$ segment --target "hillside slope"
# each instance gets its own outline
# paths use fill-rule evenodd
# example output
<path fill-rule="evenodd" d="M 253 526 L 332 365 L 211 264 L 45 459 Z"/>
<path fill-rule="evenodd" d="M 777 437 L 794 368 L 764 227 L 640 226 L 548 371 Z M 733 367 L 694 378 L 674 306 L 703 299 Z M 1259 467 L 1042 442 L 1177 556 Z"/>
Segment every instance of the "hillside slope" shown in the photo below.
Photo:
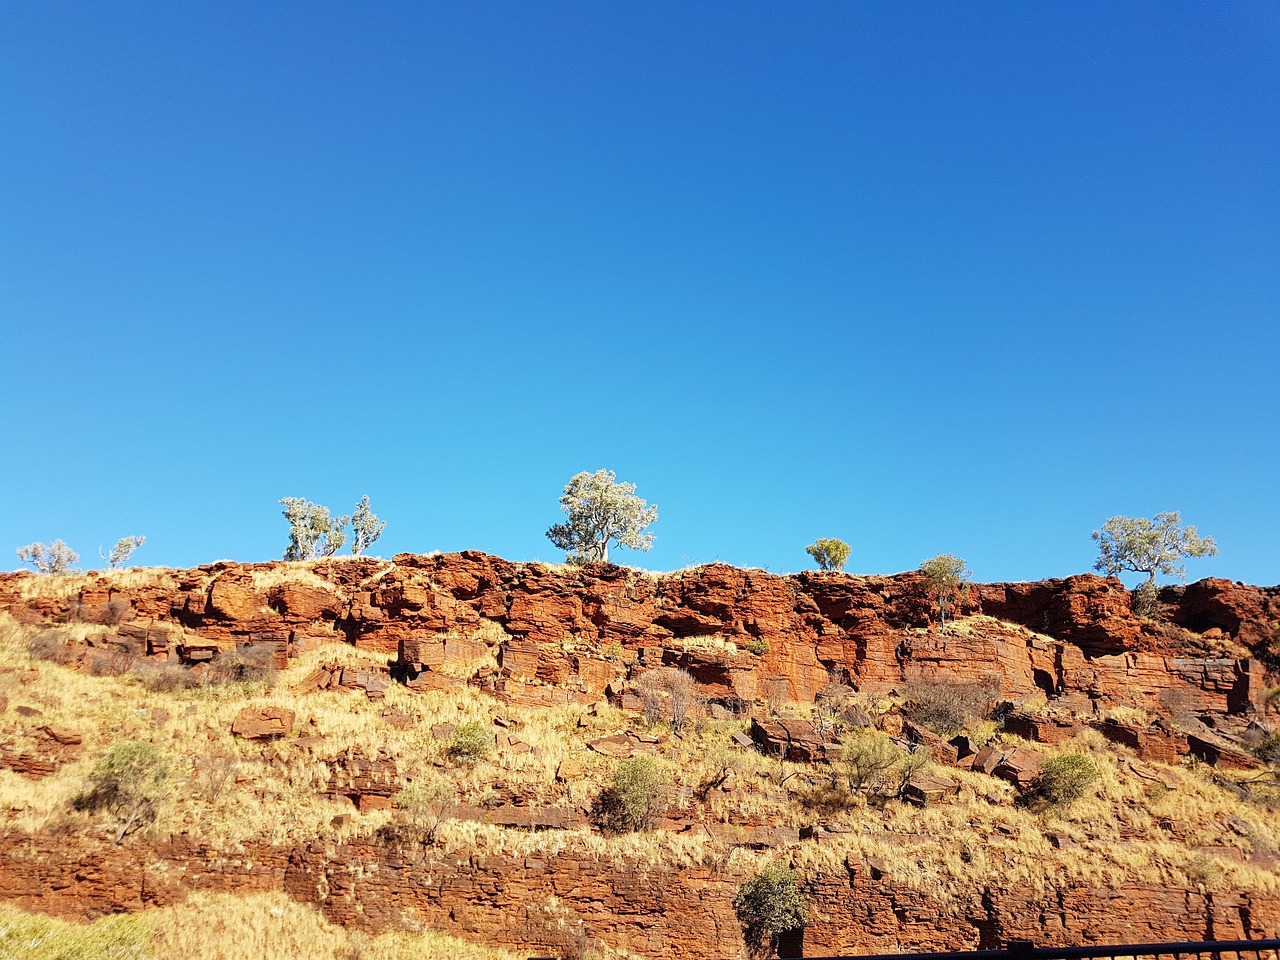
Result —
<path fill-rule="evenodd" d="M 670 575 L 525 564 L 468 554 L 125 571 L 63 578 L 0 574 L 0 801 L 10 814 L 0 839 L 0 898 L 31 909 L 79 918 L 181 902 L 192 891 L 285 892 L 351 930 L 439 929 L 512 950 L 728 956 L 745 949 L 732 897 L 763 863 L 777 858 L 796 867 L 811 912 L 803 936 L 806 953 L 994 945 L 1016 935 L 1044 942 L 1280 935 L 1280 837 L 1268 742 L 1275 718 L 1273 657 L 1280 591 L 1211 580 L 1163 591 L 1157 618 L 1135 618 L 1120 582 L 1086 575 L 1046 583 L 977 585 L 945 633 L 929 623 L 930 604 L 919 578 L 810 573 L 784 577 L 716 564 Z M 98 764 L 123 742 L 149 744 L 166 774 L 153 809 L 122 831 L 119 812 L 84 801 Z M 620 762 L 654 756 L 671 781 L 651 830 L 613 835 L 596 827 L 600 796 Z M 1098 776 L 1075 802 L 1048 802 L 1040 767 L 1062 755 L 1087 757 Z M 854 775 L 849 743 L 887 743 L 897 766 L 874 783 Z M 685 723 L 671 694 L 645 677 L 691 675 Z M 456 741 L 469 722 L 488 732 L 482 755 L 461 760 Z"/>

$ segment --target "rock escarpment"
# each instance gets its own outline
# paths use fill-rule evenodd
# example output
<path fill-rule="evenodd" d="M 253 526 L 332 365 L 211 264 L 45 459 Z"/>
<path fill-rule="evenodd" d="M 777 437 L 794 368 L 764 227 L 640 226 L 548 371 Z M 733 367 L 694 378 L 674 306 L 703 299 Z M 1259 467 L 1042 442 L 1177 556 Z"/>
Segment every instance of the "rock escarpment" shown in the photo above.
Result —
<path fill-rule="evenodd" d="M 1152 762 L 1125 761 L 1154 790 L 1177 790 L 1179 778 L 1153 765 L 1193 756 L 1223 768 L 1259 765 L 1242 744 L 1248 729 L 1269 726 L 1280 591 L 1211 580 L 1162 591 L 1159 617 L 1135 618 L 1120 582 L 1091 576 L 973 588 L 945 633 L 930 625 L 931 603 L 918 576 L 855 577 L 825 572 L 782 576 L 716 564 L 664 576 L 611 567 L 565 568 L 466 554 L 288 564 L 217 564 L 185 571 L 145 570 L 61 579 L 0 574 L 0 608 L 29 628 L 31 650 L 96 674 L 141 665 L 197 674 L 285 663 L 302 649 L 344 644 L 387 656 L 389 668 L 363 657 L 325 653 L 289 681 L 299 696 L 339 690 L 373 701 L 388 725 L 413 722 L 406 693 L 472 685 L 521 707 L 611 700 L 636 707 L 633 680 L 659 666 L 687 669 L 711 710 L 753 712 L 752 735 L 772 754 L 807 763 L 821 760 L 830 746 L 809 720 L 765 716 L 773 700 L 813 701 L 833 680 L 873 695 L 930 683 L 978 685 L 1013 703 L 1004 729 L 1029 741 L 1057 744 L 1088 726 Z M 184 835 L 136 840 L 126 849 L 14 831 L 0 836 L 0 898 L 63 915 L 91 915 L 179 901 L 189 890 L 285 890 L 346 925 L 380 930 L 411 919 L 504 946 L 566 951 L 574 929 L 637 954 L 732 955 L 743 946 L 731 901 L 747 873 L 723 850 L 678 869 L 658 863 L 603 861 L 569 845 L 518 856 L 502 846 L 467 849 L 381 843 L 355 829 L 287 848 L 251 842 L 233 852 L 202 849 Z M 821 826 L 779 828 L 785 842 L 766 836 L 777 824 L 758 823 L 747 838 L 823 864 L 802 874 L 811 914 L 803 945 L 809 954 L 994 946 L 1016 936 L 1042 941 L 1161 940 L 1280 934 L 1276 899 L 1245 890 L 1215 893 L 1124 877 L 1091 882 L 1055 877 L 1038 890 L 984 883 L 943 893 L 906 880 L 872 855 L 850 854 Z M 394 756 L 350 751 L 330 758 L 316 790 L 350 799 L 353 818 L 387 810 L 407 773 Z M 876 719 L 882 730 L 929 746 L 937 759 L 1028 788 L 1042 757 L 1029 747 L 970 749 L 889 712 Z M 85 746 L 52 717 L 23 717 L 31 736 L 0 758 L 0 764 L 32 780 L 75 762 Z M 246 706 L 230 724 L 234 735 L 282 760 L 317 739 L 300 716 Z M 584 824 L 582 809 L 513 803 L 457 812 L 502 827 L 557 830 Z M 651 751 L 656 740 L 633 730 L 593 739 L 582 748 L 614 759 Z M 913 785 L 922 804 L 956 793 L 946 772 Z M 498 746 L 512 757 L 532 749 L 495 719 Z M 1076 837 L 1035 833 L 1041 844 L 1108 843 L 1083 831 Z M 1249 864 L 1268 871 L 1274 851 L 1250 840 Z M 673 834 L 741 825 L 689 821 L 662 827 Z M 565 760 L 555 779 L 581 778 L 581 762 Z M 1161 719 L 1142 723 L 1121 707 L 1142 707 Z M 892 836 L 909 848 L 910 830 Z"/>
<path fill-rule="evenodd" d="M 1121 705 L 1209 719 L 1217 728 L 1262 711 L 1280 611 L 1280 587 L 1262 588 L 1213 579 L 1161 591 L 1162 615 L 1151 621 L 1132 614 L 1129 593 L 1117 579 L 1085 575 L 1041 582 L 978 585 L 960 605 L 968 619 L 945 633 L 929 628 L 931 607 L 923 582 L 916 573 L 865 577 L 815 572 L 784 576 L 714 564 L 664 576 L 605 566 L 580 568 L 514 563 L 476 552 L 427 557 L 400 555 L 390 561 L 360 558 L 306 564 L 219 564 L 182 571 L 157 570 L 69 579 L 61 593 L 29 574 L 0 575 L 0 607 L 24 623 L 100 625 L 106 629 L 81 633 L 78 657 L 89 662 L 111 656 L 175 658 L 196 666 L 232 646 L 267 648 L 280 662 L 302 646 L 338 641 L 397 657 L 397 678 L 422 690 L 470 681 L 509 699 L 532 704 L 599 700 L 637 668 L 671 664 L 689 670 L 706 696 L 719 701 L 811 700 L 833 678 L 862 690 L 888 692 L 913 681 L 982 682 L 1014 701 L 1041 693 L 1084 713 Z"/>
<path fill-rule="evenodd" d="M 282 889 L 346 926 L 370 930 L 393 928 L 408 918 L 495 945 L 524 950 L 566 951 L 581 934 L 639 956 L 726 957 L 742 951 L 741 931 L 730 904 L 745 874 L 728 867 L 698 866 L 677 869 L 640 863 L 611 864 L 568 851 L 534 856 L 390 848 L 369 844 L 291 848 L 253 847 L 222 857 L 184 842 L 158 844 L 131 858 L 108 846 L 71 849 L 54 838 L 18 841 L 0 834 L 0 898 L 66 916 L 93 916 L 179 902 L 193 889 L 247 893 Z M 1246 892 L 1215 895 L 1145 883 L 1105 888 L 1075 882 L 1047 895 L 1024 889 L 974 888 L 945 901 L 918 891 L 861 862 L 851 860 L 842 870 L 809 878 L 802 889 L 811 915 L 802 937 L 804 953 L 821 956 L 892 952 L 907 944 L 914 949 L 995 949 L 1011 939 L 1032 939 L 1042 943 L 1143 942 L 1274 937 L 1280 932 L 1280 901 Z"/>

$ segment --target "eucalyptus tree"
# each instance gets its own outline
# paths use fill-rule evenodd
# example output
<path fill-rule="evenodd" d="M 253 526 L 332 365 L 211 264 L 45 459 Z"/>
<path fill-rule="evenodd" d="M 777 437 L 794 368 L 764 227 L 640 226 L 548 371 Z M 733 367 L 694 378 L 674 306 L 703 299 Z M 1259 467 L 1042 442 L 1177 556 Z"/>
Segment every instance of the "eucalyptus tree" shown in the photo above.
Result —
<path fill-rule="evenodd" d="M 1093 568 L 1108 575 L 1116 575 L 1125 571 L 1146 574 L 1147 578 L 1135 591 L 1135 609 L 1144 616 L 1154 609 L 1157 592 L 1155 581 L 1156 575 L 1185 577 L 1185 569 L 1180 560 L 1215 555 L 1219 552 L 1212 537 L 1201 537 L 1194 526 L 1182 524 L 1179 511 L 1157 513 L 1153 519 L 1118 516 L 1109 518 L 1100 529 L 1093 531 L 1092 538 L 1099 546 L 1099 556 Z"/>
<path fill-rule="evenodd" d="M 570 561 L 593 562 L 608 562 L 610 543 L 646 552 L 652 545 L 655 535 L 643 531 L 657 519 L 657 507 L 647 505 L 643 499 L 635 495 L 635 484 L 617 481 L 614 471 L 600 470 L 593 473 L 581 472 L 572 477 L 560 498 L 561 509 L 567 514 L 567 521 L 552 526 L 546 534 L 554 545 L 566 551 Z"/>

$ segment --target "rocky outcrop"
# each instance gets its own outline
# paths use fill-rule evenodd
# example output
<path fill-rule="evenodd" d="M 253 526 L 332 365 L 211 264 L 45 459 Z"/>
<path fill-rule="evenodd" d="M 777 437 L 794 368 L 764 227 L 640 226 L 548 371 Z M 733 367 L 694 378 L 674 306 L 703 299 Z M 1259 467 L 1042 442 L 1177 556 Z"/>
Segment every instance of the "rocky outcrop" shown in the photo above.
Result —
<path fill-rule="evenodd" d="M 1214 580 L 1161 591 L 1159 620 L 1136 618 L 1120 582 L 1093 576 L 974 587 L 946 633 L 930 626 L 930 602 L 917 575 L 858 577 L 826 572 L 779 576 L 715 564 L 665 576 L 612 567 L 561 568 L 464 553 L 444 556 L 242 565 L 40 580 L 28 574 L 0 574 L 0 608 L 30 626 L 40 655 L 105 673 L 143 660 L 177 670 L 215 671 L 224 658 L 261 652 L 280 666 L 300 649 L 337 642 L 395 657 L 391 670 L 342 666 L 350 657 L 326 657 L 294 692 L 344 691 L 378 701 L 393 681 L 424 692 L 470 683 L 506 700 L 535 706 L 614 701 L 641 709 L 632 681 L 656 667 L 688 670 L 707 709 L 718 716 L 781 700 L 812 700 L 825 689 L 907 693 L 930 684 L 981 686 L 1022 707 L 1008 707 L 1007 730 L 1051 746 L 1088 725 L 1151 761 L 1175 764 L 1188 755 L 1228 768 L 1256 765 L 1235 734 L 1266 713 L 1280 591 Z M 563 953 L 596 940 L 640 955 L 732 956 L 743 946 L 731 900 L 744 879 L 731 860 L 676 869 L 576 854 L 553 842 L 543 854 L 521 856 L 362 839 L 285 849 L 258 845 L 220 855 L 181 838 L 117 848 L 15 833 L 0 835 L 0 900 L 77 918 L 178 901 L 191 890 L 286 891 L 345 925 L 377 930 L 418 922 L 511 949 Z M 1280 936 L 1280 905 L 1273 896 L 1142 886 L 1117 879 L 1115 888 L 1053 880 L 1042 891 L 984 888 L 923 892 L 884 864 L 854 858 L 834 865 L 802 870 L 811 915 L 802 946 L 809 955 L 994 947 L 1014 937 L 1049 943 Z M 900 711 L 873 718 L 889 736 L 1030 790 L 1039 776 L 1041 753 L 1028 747 L 974 749 L 961 737 L 947 741 Z M 407 774 L 390 755 L 348 751 L 327 759 L 326 793 L 347 798 L 363 813 L 391 808 Z M 0 745 L 0 764 L 33 780 L 51 773 L 81 750 L 77 735 L 37 712 L 22 715 L 22 740 Z M 752 738 L 766 753 L 820 762 L 828 750 L 821 727 L 756 710 Z M 496 808 L 459 808 L 456 813 L 523 831 L 581 827 L 582 809 L 517 803 L 508 796 Z M 744 846 L 774 846 L 783 858 L 802 830 L 793 824 L 687 824 Z M 269 706 L 248 706 L 234 721 L 238 736 L 270 739 L 290 734 L 294 717 Z M 591 752 L 617 760 L 657 752 L 658 739 L 630 730 L 590 740 Z M 948 771 L 936 770 L 911 784 L 916 803 L 938 802 L 958 788 Z M 497 750 L 514 755 L 534 749 L 497 720 Z M 420 722 L 410 707 L 384 711 L 386 723 L 409 728 Z M 582 760 L 566 757 L 554 774 L 563 783 L 583 777 Z M 1156 784 L 1175 774 L 1134 760 L 1132 770 Z M 1106 709 L 1146 707 L 1158 720 L 1130 711 L 1117 721 Z M 318 746 L 305 727 L 293 746 Z M 832 842 L 816 826 L 805 841 Z"/>
<path fill-rule="evenodd" d="M 746 874 L 723 866 L 661 867 L 635 862 L 612 863 L 570 852 L 523 856 L 457 852 L 363 842 L 289 849 L 258 846 L 224 856 L 181 840 L 134 849 L 123 857 L 115 847 L 68 846 L 57 839 L 0 834 L 0 899 L 52 914 L 80 918 L 176 903 L 193 890 L 248 893 L 282 889 L 348 927 L 377 931 L 416 922 L 507 949 L 544 954 L 595 941 L 642 956 L 726 957 L 739 954 L 744 944 L 732 901 Z M 904 944 L 918 950 L 987 949 L 1021 937 L 1044 944 L 1258 938 L 1280 936 L 1280 903 L 1274 897 L 1129 884 L 1107 887 L 1065 881 L 1044 893 L 978 887 L 941 896 L 909 887 L 882 865 L 850 859 L 838 869 L 800 872 L 810 918 L 802 936 L 804 954 L 822 956 L 893 952 Z"/>
<path fill-rule="evenodd" d="M 1263 713 L 1276 622 L 1280 620 L 1280 588 L 1258 588 L 1217 579 L 1161 590 L 1162 619 L 1134 617 L 1129 594 L 1118 580 L 1085 575 L 1041 582 L 978 585 L 960 605 L 966 620 L 944 633 L 930 626 L 930 600 L 917 573 L 864 578 L 822 571 L 780 576 L 716 563 L 664 576 L 608 566 L 578 568 L 513 563 L 479 552 L 432 556 L 399 555 L 392 561 L 356 558 L 303 565 L 222 563 L 194 569 L 69 578 L 61 584 L 26 573 L 0 575 L 0 607 L 27 624 L 64 625 L 66 658 L 105 671 L 122 657 L 176 657 L 188 664 L 206 663 L 232 647 L 267 647 L 278 662 L 315 643 L 342 642 L 396 657 L 395 677 L 417 690 L 434 690 L 472 682 L 503 698 L 532 705 L 590 702 L 618 695 L 627 679 L 651 667 L 676 666 L 693 675 L 700 695 L 725 707 L 781 699 L 812 700 L 833 678 L 870 693 L 900 691 L 909 683 L 981 683 L 1016 701 L 1042 694 L 1080 714 L 1129 705 L 1164 715 L 1211 719 L 1216 731 L 1231 734 L 1233 721 Z M 344 675 L 336 683 L 378 696 L 382 678 Z M 317 689 L 332 686 L 333 676 L 313 678 Z"/>

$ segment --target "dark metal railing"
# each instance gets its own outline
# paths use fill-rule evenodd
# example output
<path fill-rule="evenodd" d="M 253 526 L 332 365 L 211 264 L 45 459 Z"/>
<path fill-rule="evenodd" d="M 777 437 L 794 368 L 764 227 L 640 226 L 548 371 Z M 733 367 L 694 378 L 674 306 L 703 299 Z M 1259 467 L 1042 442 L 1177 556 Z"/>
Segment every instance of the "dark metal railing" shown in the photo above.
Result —
<path fill-rule="evenodd" d="M 904 953 L 859 956 L 816 957 L 805 960 L 1123 960 L 1136 960 L 1148 958 L 1177 960 L 1211 958 L 1215 960 L 1280 960 L 1280 939 L 1110 945 L 1079 947 L 1038 947 L 1032 941 L 1010 940 L 1004 949 L 952 952 Z M 551 958 L 531 957 L 527 960 L 555 960 Z"/>
<path fill-rule="evenodd" d="M 845 957 L 812 958 L 812 960 L 937 960 L 1118 960 L 1122 958 L 1148 958 L 1178 960 L 1186 958 L 1212 958 L 1216 960 L 1280 960 L 1280 939 L 1107 945 L 1079 947 L 1040 947 L 1029 941 L 1011 940 L 1004 949 L 957 952 L 940 952 L 863 956 L 855 958 Z"/>

